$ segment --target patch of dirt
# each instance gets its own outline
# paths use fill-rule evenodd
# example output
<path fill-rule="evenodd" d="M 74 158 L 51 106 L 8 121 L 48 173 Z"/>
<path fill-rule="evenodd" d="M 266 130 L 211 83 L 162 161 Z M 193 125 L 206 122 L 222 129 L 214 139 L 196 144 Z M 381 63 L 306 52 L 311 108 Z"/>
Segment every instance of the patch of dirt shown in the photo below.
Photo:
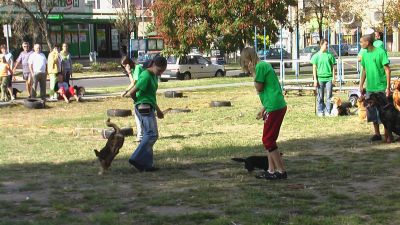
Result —
<path fill-rule="evenodd" d="M 199 213 L 209 213 L 220 214 L 220 210 L 212 208 L 206 209 L 196 208 L 188 206 L 150 206 L 146 209 L 150 212 L 154 214 L 162 215 L 167 216 L 177 216 L 190 214 Z"/>
<path fill-rule="evenodd" d="M 18 181 L 8 181 L 2 182 L 0 183 L 1 187 L 5 190 L 5 193 L 0 193 L 0 201 L 13 202 L 20 202 L 24 201 L 33 200 L 42 203 L 47 203 L 49 200 L 50 193 L 49 193 L 48 189 L 44 189 L 32 191 L 18 191 L 26 186 L 26 182 L 20 180 Z"/>

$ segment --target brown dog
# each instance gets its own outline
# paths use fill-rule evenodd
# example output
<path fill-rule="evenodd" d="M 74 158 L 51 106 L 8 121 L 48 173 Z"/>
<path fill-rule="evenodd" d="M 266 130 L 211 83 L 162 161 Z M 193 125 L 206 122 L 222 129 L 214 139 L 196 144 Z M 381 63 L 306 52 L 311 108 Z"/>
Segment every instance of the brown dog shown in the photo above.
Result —
<path fill-rule="evenodd" d="M 393 99 L 393 103 L 395 107 L 399 112 L 400 110 L 400 80 L 396 80 L 395 82 L 394 80 L 394 86 Z"/>
<path fill-rule="evenodd" d="M 115 124 L 110 122 L 110 121 L 109 117 L 106 122 L 107 127 L 113 127 L 115 131 L 110 135 L 107 141 L 106 145 L 100 152 L 95 149 L 94 151 L 96 156 L 99 160 L 101 165 L 101 169 L 99 173 L 99 175 L 101 175 L 110 167 L 112 162 L 115 157 L 119 152 L 119 149 L 123 146 L 125 137 L 124 136 L 121 132 L 120 128 Z"/>
<path fill-rule="evenodd" d="M 367 112 L 366 107 L 364 101 L 365 100 L 361 97 L 362 98 L 357 99 L 358 115 L 358 116 L 361 121 L 365 121 L 367 118 Z"/>

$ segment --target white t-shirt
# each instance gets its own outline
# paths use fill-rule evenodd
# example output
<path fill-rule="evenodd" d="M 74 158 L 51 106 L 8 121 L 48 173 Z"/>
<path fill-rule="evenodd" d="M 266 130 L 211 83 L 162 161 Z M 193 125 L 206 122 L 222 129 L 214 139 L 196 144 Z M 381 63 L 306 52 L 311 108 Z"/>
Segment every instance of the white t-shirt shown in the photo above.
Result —
<path fill-rule="evenodd" d="M 46 68 L 47 62 L 45 55 L 43 53 L 39 53 L 33 52 L 29 57 L 28 61 L 29 65 L 33 65 L 33 72 L 36 73 L 44 73 L 46 72 Z"/>

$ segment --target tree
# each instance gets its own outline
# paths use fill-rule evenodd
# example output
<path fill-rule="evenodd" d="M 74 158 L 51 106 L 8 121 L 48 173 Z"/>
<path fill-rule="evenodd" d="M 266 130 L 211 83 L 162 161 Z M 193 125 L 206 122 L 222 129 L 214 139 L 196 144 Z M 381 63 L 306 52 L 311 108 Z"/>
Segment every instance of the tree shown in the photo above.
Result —
<path fill-rule="evenodd" d="M 183 54 L 188 52 L 192 46 L 204 50 L 211 49 L 211 47 L 226 51 L 234 51 L 242 48 L 253 40 L 253 36 L 254 26 L 261 28 L 266 25 L 269 35 L 272 39 L 276 38 L 278 27 L 286 24 L 287 20 L 288 5 L 295 4 L 295 0 L 284 0 L 280 1 L 274 0 L 181 0 L 170 0 L 168 1 L 156 0 L 152 8 L 154 12 L 155 23 L 157 32 L 164 40 L 168 53 L 178 53 Z"/>
<path fill-rule="evenodd" d="M 10 7 L 10 11 L 16 15 L 22 16 L 20 15 L 25 13 L 26 17 L 21 18 L 29 18 L 30 21 L 35 24 L 36 32 L 37 34 L 41 34 L 45 40 L 50 50 L 52 47 L 52 43 L 49 32 L 48 27 L 48 16 L 53 10 L 57 1 L 55 0 L 34 0 L 30 1 L 18 0 L 0 0 L 0 4 Z M 21 19 L 22 21 L 25 19 Z"/>
<path fill-rule="evenodd" d="M 137 26 L 138 26 L 136 14 L 136 9 L 134 1 L 130 0 L 127 0 L 125 6 L 123 0 L 119 0 L 120 8 L 116 10 L 117 18 L 114 24 L 117 30 L 125 35 L 126 39 L 124 39 L 123 45 L 127 46 L 127 51 L 129 48 L 129 43 L 130 37 L 132 32 L 137 32 Z"/>

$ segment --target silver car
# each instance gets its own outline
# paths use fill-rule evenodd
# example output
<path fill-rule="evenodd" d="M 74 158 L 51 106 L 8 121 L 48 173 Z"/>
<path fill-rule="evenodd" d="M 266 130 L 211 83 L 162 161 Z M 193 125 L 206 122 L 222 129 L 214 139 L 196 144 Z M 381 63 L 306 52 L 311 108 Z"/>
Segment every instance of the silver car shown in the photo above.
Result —
<path fill-rule="evenodd" d="M 210 60 L 207 59 L 200 55 L 192 54 L 185 56 L 181 57 L 169 56 L 167 59 L 167 68 L 165 72 L 161 76 L 160 80 L 164 81 L 172 79 L 185 80 L 212 77 L 225 76 L 226 71 L 223 65 L 212 64 Z"/>

